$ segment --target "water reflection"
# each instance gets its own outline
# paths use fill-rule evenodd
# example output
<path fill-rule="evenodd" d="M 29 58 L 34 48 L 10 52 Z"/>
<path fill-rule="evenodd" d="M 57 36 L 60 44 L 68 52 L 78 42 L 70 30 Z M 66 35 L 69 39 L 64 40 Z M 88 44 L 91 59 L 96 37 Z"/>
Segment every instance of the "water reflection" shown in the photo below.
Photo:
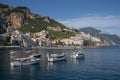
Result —
<path fill-rule="evenodd" d="M 33 79 L 34 80 L 36 76 L 37 77 L 41 76 L 41 66 L 38 64 L 34 65 L 26 66 L 15 67 L 11 68 L 11 78 L 17 80 L 24 80 L 22 79 L 28 80 L 32 80 Z"/>
<path fill-rule="evenodd" d="M 9 66 L 10 61 L 9 63 L 10 59 L 9 56 L 11 55 L 9 55 L 7 50 L 0 50 L 0 79 L 3 80 L 1 79 L 9 80 L 10 76 L 10 64 Z M 8 77 L 6 77 L 7 74 Z"/>
<path fill-rule="evenodd" d="M 67 64 L 67 61 L 61 61 L 57 62 L 48 62 L 47 65 L 47 69 L 58 69 L 58 68 L 63 66 L 63 65 Z"/>

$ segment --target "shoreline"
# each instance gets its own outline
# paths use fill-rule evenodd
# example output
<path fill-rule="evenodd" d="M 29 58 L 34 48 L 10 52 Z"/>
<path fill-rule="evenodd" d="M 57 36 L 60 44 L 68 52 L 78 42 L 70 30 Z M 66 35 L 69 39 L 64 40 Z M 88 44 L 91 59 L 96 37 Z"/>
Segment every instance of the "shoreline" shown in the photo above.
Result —
<path fill-rule="evenodd" d="M 62 47 L 64 46 L 58 47 L 28 47 L 14 46 L 0 46 L 0 50 L 3 49 L 79 49 L 92 48 L 90 49 L 94 48 L 107 47 L 109 46 L 98 46 L 94 47 L 92 46 L 85 47 L 75 46 L 68 46 Z M 113 45 L 108 45 L 111 46 Z"/>
<path fill-rule="evenodd" d="M 26 47 L 14 46 L 0 46 L 0 50 L 3 49 L 83 49 L 80 47 Z"/>

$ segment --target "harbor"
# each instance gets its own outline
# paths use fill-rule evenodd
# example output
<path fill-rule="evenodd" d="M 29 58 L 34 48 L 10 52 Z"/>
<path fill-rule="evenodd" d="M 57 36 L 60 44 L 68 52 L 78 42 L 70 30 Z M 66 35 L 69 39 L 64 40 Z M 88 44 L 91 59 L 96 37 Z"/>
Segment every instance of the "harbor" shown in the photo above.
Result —
<path fill-rule="evenodd" d="M 48 53 L 57 52 L 61 52 L 58 50 L 53 50 L 49 49 L 45 50 L 44 49 L 38 50 L 38 52 L 42 53 L 42 58 L 39 63 L 39 64 L 30 65 L 15 67 L 10 67 L 10 65 L 6 63 L 8 63 L 10 59 L 9 57 L 10 51 L 13 55 L 16 51 L 17 53 L 16 57 L 17 56 L 26 56 L 21 53 L 21 52 L 25 51 L 21 49 L 4 50 L 0 50 L 0 62 L 1 66 L 0 71 L 0 77 L 1 79 L 10 80 L 17 80 L 15 79 L 22 80 L 27 80 L 31 79 L 36 80 L 71 80 L 69 79 L 76 80 L 81 80 L 79 79 L 88 80 L 93 80 L 91 79 L 98 80 L 96 79 L 103 80 L 119 80 L 120 76 L 119 67 L 120 67 L 119 62 L 120 58 L 119 50 L 120 52 L 120 46 L 109 46 L 111 47 L 106 47 L 90 49 L 83 49 L 83 50 L 85 53 L 85 57 L 81 59 L 76 59 L 72 58 L 70 54 L 74 53 L 75 51 L 77 52 L 78 50 L 65 50 L 65 49 L 60 51 L 65 52 L 63 53 L 67 54 L 67 60 L 56 62 L 51 62 L 47 61 L 47 56 L 46 58 L 45 53 L 50 52 Z M 31 54 L 32 51 L 31 51 L 27 50 L 26 55 Z M 36 51 L 37 52 L 37 48 Z"/>
<path fill-rule="evenodd" d="M 17 46 L 0 46 L 0 50 L 4 50 L 6 52 L 4 53 L 0 53 L 2 54 L 0 55 L 5 54 L 7 55 L 9 59 L 7 59 L 8 61 L 9 66 L 20 66 L 29 65 L 41 62 L 52 61 L 52 62 L 67 59 L 69 55 L 70 56 L 73 55 L 73 51 L 74 53 L 76 52 L 80 50 L 81 50 L 81 48 L 75 47 L 32 47 L 30 48 L 26 47 L 28 48 Z M 39 58 L 35 58 L 34 55 L 41 55 L 41 57 Z M 72 52 L 67 53 L 68 50 Z M 64 55 L 64 56 L 62 55 L 63 53 Z M 51 56 L 54 55 L 53 57 Z"/>

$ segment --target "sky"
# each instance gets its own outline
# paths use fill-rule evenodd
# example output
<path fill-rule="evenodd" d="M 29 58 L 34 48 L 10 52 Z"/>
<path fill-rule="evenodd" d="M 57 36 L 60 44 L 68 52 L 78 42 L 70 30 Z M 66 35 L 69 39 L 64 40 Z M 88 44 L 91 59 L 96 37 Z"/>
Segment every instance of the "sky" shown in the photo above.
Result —
<path fill-rule="evenodd" d="M 68 27 L 72 27 L 77 29 L 85 27 L 93 27 L 97 29 L 99 29 L 106 33 L 115 34 L 119 35 L 120 37 L 120 0 L 0 0 L 1 3 L 7 4 L 14 7 L 19 6 L 26 6 L 30 9 L 32 13 L 34 13 L 38 14 L 42 16 L 48 16 L 53 19 L 57 20 L 58 22 L 62 23 Z"/>

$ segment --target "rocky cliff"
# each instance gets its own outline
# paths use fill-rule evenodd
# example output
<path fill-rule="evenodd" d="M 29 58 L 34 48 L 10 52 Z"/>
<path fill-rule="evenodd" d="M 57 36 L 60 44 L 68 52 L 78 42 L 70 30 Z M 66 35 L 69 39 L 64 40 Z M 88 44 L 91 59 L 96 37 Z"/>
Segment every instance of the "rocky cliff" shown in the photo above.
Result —
<path fill-rule="evenodd" d="M 7 24 L 4 20 L 0 18 L 0 34 L 5 33 L 7 31 L 7 27 L 8 25 Z"/>
<path fill-rule="evenodd" d="M 25 16 L 27 16 L 23 13 L 18 12 L 14 12 L 10 14 L 9 19 L 10 26 L 14 27 L 15 28 L 20 28 L 25 22 Z"/>
<path fill-rule="evenodd" d="M 4 21 L 8 23 L 8 25 L 16 29 L 21 27 L 22 25 L 27 24 L 27 19 L 34 19 L 38 17 L 38 15 L 34 14 L 33 14 L 29 11 L 31 10 L 26 7 L 19 6 L 15 8 L 11 7 L 7 5 L 1 4 L 0 2 L 0 18 L 3 19 L 4 19 Z"/>

